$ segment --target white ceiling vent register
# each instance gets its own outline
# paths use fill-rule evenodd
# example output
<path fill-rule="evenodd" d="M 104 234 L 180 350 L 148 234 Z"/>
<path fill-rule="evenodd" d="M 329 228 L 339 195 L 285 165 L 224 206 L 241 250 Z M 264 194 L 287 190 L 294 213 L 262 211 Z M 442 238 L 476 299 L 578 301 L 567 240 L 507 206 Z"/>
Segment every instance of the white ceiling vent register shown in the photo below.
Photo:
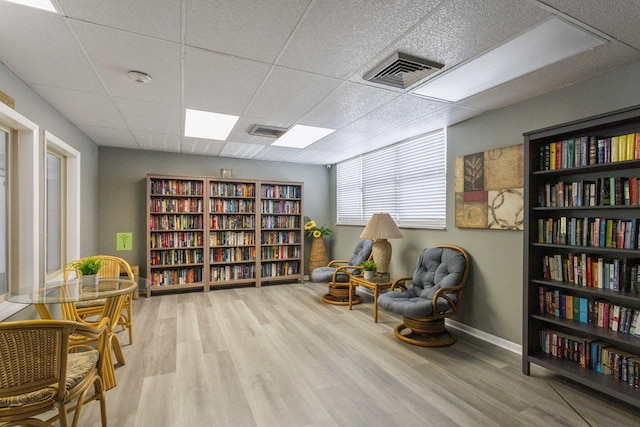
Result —
<path fill-rule="evenodd" d="M 278 138 L 284 134 L 288 129 L 286 128 L 271 126 L 255 124 L 248 131 L 249 134 L 256 136 L 274 138 Z"/>
<path fill-rule="evenodd" d="M 372 82 L 402 89 L 406 89 L 421 80 L 443 68 L 442 64 L 400 52 L 396 52 L 376 67 L 363 76 L 363 79 Z"/>

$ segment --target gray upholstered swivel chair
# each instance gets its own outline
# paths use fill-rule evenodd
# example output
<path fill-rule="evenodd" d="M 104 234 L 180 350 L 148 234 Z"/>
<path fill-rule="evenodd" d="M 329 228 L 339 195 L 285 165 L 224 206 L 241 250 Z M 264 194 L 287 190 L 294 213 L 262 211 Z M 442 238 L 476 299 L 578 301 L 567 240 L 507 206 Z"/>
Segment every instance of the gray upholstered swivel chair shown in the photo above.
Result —
<path fill-rule="evenodd" d="M 458 313 L 462 295 L 470 267 L 470 257 L 464 249 L 451 245 L 441 245 L 425 249 L 418 258 L 416 269 L 412 277 L 405 277 L 394 280 L 391 291 L 382 295 L 378 299 L 378 307 L 403 316 L 403 322 L 395 327 L 394 332 L 396 337 L 411 344 L 422 346 L 446 346 L 454 343 L 456 339 L 454 335 L 445 328 L 445 318 L 450 317 Z M 413 282 L 410 287 L 405 286 L 407 282 Z M 409 333 L 403 334 L 404 329 L 409 329 Z"/>
<path fill-rule="evenodd" d="M 363 261 L 370 259 L 373 243 L 373 241 L 368 239 L 360 239 L 348 260 L 344 260 L 338 259 L 330 261 L 328 265 L 324 267 L 318 267 L 313 270 L 311 278 L 313 282 L 324 282 L 328 284 L 328 293 L 322 297 L 323 301 L 330 304 L 341 305 L 347 305 L 349 300 L 349 283 L 351 275 L 360 273 L 360 266 Z M 362 301 L 362 297 L 355 294 L 355 286 L 352 296 L 352 303 L 357 304 Z"/>

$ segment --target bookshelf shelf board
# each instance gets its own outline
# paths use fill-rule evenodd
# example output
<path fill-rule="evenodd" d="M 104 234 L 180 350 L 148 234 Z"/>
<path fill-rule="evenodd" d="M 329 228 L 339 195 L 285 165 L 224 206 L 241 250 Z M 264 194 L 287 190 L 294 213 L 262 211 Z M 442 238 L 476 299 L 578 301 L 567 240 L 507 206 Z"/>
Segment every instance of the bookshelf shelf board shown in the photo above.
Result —
<path fill-rule="evenodd" d="M 618 291 L 615 291 L 608 289 L 597 288 L 572 284 L 573 283 L 536 279 L 532 279 L 531 284 L 537 284 L 544 287 L 550 287 L 569 290 L 577 294 L 588 296 L 595 299 L 598 298 L 605 298 L 613 302 L 640 307 L 640 295 L 634 293 Z"/>
<path fill-rule="evenodd" d="M 565 251 L 572 252 L 581 252 L 598 253 L 615 255 L 618 254 L 624 254 L 636 257 L 640 257 L 640 250 L 636 249 L 609 248 L 605 247 L 583 246 L 568 245 L 564 244 L 543 243 L 539 243 L 531 243 L 531 247 L 561 249 Z"/>
<path fill-rule="evenodd" d="M 626 333 L 613 331 L 587 323 L 583 323 L 575 320 L 561 318 L 549 315 L 533 314 L 532 318 L 543 322 L 550 325 L 555 325 L 574 332 L 578 332 L 582 334 L 586 334 L 590 337 L 593 337 L 605 340 L 609 343 L 619 345 L 640 345 L 640 338 Z"/>
<path fill-rule="evenodd" d="M 637 406 L 640 399 L 640 389 L 629 386 L 627 383 L 613 379 L 605 375 L 581 368 L 577 363 L 566 361 L 546 355 L 542 353 L 537 353 L 527 357 L 529 362 L 543 367 L 551 371 L 562 375 L 574 381 L 599 391 L 606 390 L 607 394 L 632 405 Z"/>

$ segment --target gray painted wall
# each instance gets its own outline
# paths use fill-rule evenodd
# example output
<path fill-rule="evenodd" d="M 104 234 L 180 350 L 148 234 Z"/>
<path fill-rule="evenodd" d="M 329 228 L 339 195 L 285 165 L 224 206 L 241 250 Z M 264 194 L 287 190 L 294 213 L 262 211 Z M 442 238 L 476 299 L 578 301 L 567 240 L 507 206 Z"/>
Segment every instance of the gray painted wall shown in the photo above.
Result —
<path fill-rule="evenodd" d="M 455 227 L 454 188 L 454 169 L 456 157 L 496 148 L 523 143 L 523 133 L 561 123 L 640 104 L 640 64 L 636 64 L 530 100 L 489 113 L 450 127 L 448 131 L 447 172 L 447 231 L 402 229 L 406 238 L 399 240 L 392 240 L 393 252 L 390 268 L 392 276 L 411 275 L 419 253 L 423 248 L 442 243 L 456 244 L 468 250 L 473 260 L 472 267 L 471 286 L 466 290 L 463 313 L 456 320 L 487 333 L 518 344 L 522 344 L 522 308 L 523 272 L 522 268 L 523 240 L 522 232 L 492 230 L 460 229 Z M 333 250 L 339 257 L 344 254 L 344 249 L 357 239 L 363 227 L 337 227 L 333 243 Z"/>
<path fill-rule="evenodd" d="M 98 149 L 97 145 L 22 81 L 12 72 L 0 63 L 0 89 L 15 100 L 15 110 L 22 115 L 40 126 L 40 142 L 42 153 L 44 153 L 44 130 L 48 131 L 77 150 L 81 153 L 81 234 L 80 239 L 81 257 L 95 252 L 97 248 L 97 201 L 98 175 L 97 171 L 98 159 Z M 41 206 L 44 206 L 44 156 L 42 156 L 40 170 L 41 193 L 39 197 Z M 44 238 L 40 248 L 41 255 L 44 255 Z M 44 229 L 44 214 L 41 219 L 41 233 Z M 40 268 L 42 274 L 44 267 L 44 263 Z M 39 257 L 44 260 L 43 256 Z"/>
<path fill-rule="evenodd" d="M 140 264 L 141 275 L 146 275 L 146 174 L 206 176 L 220 176 L 220 168 L 232 168 L 234 178 L 265 180 L 295 181 L 304 183 L 304 212 L 321 223 L 329 223 L 331 214 L 328 204 L 330 199 L 329 188 L 329 170 L 324 166 L 307 165 L 281 162 L 270 162 L 224 158 L 208 156 L 134 150 L 109 147 L 100 147 L 99 156 L 99 189 L 100 197 L 98 205 L 99 217 L 98 231 L 100 236 L 98 249 L 101 254 L 121 256 L 131 264 Z M 133 249 L 129 251 L 116 251 L 116 236 L 117 232 L 133 232 Z"/>

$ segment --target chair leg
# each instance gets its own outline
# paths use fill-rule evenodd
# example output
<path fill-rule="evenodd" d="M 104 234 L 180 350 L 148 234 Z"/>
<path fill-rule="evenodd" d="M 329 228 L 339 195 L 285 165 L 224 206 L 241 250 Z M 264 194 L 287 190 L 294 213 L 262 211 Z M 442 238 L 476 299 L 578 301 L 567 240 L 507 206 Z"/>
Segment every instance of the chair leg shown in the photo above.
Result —
<path fill-rule="evenodd" d="M 413 345 L 428 347 L 439 347 L 451 345 L 456 341 L 455 335 L 446 329 L 444 319 L 429 320 L 427 319 L 416 319 L 404 317 L 404 322 L 398 325 L 394 329 L 394 335 L 399 339 Z M 408 333 L 402 333 L 408 328 Z"/>

